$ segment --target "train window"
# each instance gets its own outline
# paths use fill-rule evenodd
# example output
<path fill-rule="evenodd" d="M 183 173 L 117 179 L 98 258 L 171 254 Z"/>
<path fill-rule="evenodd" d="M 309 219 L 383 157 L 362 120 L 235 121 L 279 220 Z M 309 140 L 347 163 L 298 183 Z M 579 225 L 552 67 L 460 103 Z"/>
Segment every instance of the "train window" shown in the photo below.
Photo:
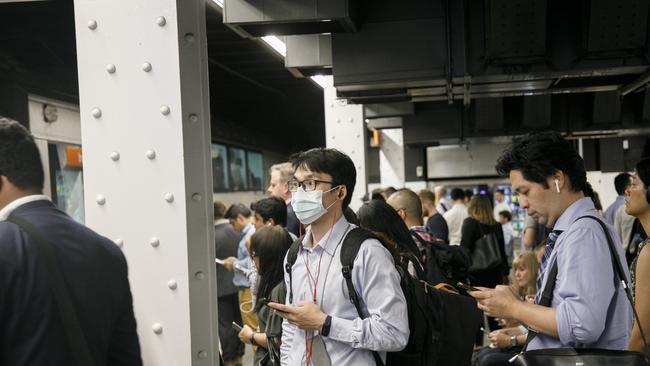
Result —
<path fill-rule="evenodd" d="M 229 163 L 229 167 L 231 186 L 231 190 L 236 191 L 244 191 L 248 190 L 247 178 L 246 169 L 246 154 L 245 150 L 239 148 L 229 147 L 228 149 Z"/>
<path fill-rule="evenodd" d="M 230 191 L 229 179 L 227 167 L 228 167 L 228 155 L 226 146 L 219 144 L 212 144 L 211 149 L 213 180 L 213 192 L 221 192 Z"/>
<path fill-rule="evenodd" d="M 263 161 L 262 154 L 255 152 L 247 151 L 248 180 L 249 184 L 248 189 L 254 191 L 258 191 L 262 190 L 263 184 Z"/>

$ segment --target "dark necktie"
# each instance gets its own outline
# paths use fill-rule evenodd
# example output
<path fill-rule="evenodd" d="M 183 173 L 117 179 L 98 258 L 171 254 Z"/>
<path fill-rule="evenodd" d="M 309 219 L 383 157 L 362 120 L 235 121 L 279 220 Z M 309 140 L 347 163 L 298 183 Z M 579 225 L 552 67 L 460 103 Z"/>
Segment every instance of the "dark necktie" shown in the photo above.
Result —
<path fill-rule="evenodd" d="M 555 245 L 557 239 L 562 232 L 559 230 L 555 230 L 550 232 L 547 238 L 546 244 L 540 266 L 538 270 L 536 285 L 537 285 L 537 291 L 535 301 L 538 305 L 543 291 L 542 286 L 543 279 L 546 268 L 547 262 L 550 257 Z"/>

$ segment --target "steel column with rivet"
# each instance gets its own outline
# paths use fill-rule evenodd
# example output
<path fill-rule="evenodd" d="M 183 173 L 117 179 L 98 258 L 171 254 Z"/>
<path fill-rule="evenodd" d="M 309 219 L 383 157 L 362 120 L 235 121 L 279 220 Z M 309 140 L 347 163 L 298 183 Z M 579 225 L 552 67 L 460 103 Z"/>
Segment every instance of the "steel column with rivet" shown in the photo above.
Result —
<path fill-rule="evenodd" d="M 86 224 L 100 234 L 114 239 L 126 256 L 144 365 L 215 366 L 219 361 L 217 305 L 212 203 L 212 184 L 210 150 L 210 131 L 205 0 L 74 0 L 84 169 L 84 192 L 86 200 Z"/>

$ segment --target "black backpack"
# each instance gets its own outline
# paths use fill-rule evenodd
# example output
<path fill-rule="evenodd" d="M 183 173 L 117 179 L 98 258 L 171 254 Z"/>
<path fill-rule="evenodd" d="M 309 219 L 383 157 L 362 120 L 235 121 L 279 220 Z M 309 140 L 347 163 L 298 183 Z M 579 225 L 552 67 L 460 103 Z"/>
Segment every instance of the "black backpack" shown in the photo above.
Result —
<path fill-rule="evenodd" d="M 454 364 L 466 364 L 457 362 L 447 363 L 461 358 L 469 364 L 476 332 L 482 319 L 472 298 L 448 293 L 437 289 L 410 275 L 408 271 L 409 263 L 413 265 L 419 278 L 425 278 L 424 270 L 418 259 L 412 253 L 408 252 L 394 256 L 396 268 L 400 276 L 400 284 L 406 300 L 410 334 L 406 347 L 401 351 L 387 353 L 387 365 L 428 366 Z M 340 258 L 342 266 L 342 273 L 346 283 L 350 299 L 362 319 L 367 318 L 360 306 L 360 302 L 351 279 L 353 263 L 363 242 L 368 239 L 376 239 L 386 246 L 379 238 L 369 231 L 358 227 L 349 231 L 341 246 Z M 293 301 L 291 269 L 297 258 L 302 240 L 298 239 L 288 251 L 285 270 L 289 276 L 289 302 Z M 383 365 L 378 353 L 373 351 L 373 356 L 377 365 Z M 458 313 L 449 317 L 449 312 Z M 471 328 L 467 336 L 466 328 Z M 469 323 L 469 327 L 464 324 Z"/>
<path fill-rule="evenodd" d="M 445 283 L 455 287 L 458 282 L 467 282 L 468 270 L 471 263 L 471 258 L 467 249 L 463 247 L 455 245 L 453 246 L 442 240 L 435 238 L 430 242 L 421 237 L 418 233 L 411 231 L 411 233 L 420 243 L 426 250 L 426 254 L 427 260 L 425 265 L 426 271 L 426 281 L 430 284 L 435 285 L 441 283 Z"/>

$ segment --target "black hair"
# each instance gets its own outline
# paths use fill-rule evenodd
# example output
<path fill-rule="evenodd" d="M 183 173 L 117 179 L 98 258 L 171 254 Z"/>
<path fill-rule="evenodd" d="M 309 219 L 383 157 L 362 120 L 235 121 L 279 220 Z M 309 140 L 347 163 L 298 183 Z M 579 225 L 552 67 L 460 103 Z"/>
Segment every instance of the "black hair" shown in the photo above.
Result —
<path fill-rule="evenodd" d="M 587 197 L 591 198 L 592 201 L 596 210 L 602 211 L 603 208 L 599 198 L 599 196 L 597 192 L 595 192 L 593 188 L 589 182 L 586 182 L 585 188 L 583 190 L 583 194 Z"/>
<path fill-rule="evenodd" d="M 450 193 L 451 199 L 455 201 L 458 200 L 464 199 L 465 197 L 465 193 L 462 189 L 458 188 L 453 188 Z"/>
<path fill-rule="evenodd" d="M 289 158 L 294 169 L 303 168 L 314 172 L 327 174 L 331 176 L 333 181 L 332 188 L 343 184 L 347 190 L 346 196 L 343 200 L 342 205 L 343 209 L 347 208 L 351 200 L 356 182 L 356 169 L 354 164 L 349 156 L 336 149 L 320 148 L 313 148 L 313 149 L 295 154 Z"/>
<path fill-rule="evenodd" d="M 246 218 L 250 217 L 252 213 L 251 210 L 244 205 L 240 203 L 236 203 L 236 204 L 231 205 L 227 210 L 224 216 L 227 219 L 235 219 L 240 214 Z"/>
<path fill-rule="evenodd" d="M 510 211 L 505 210 L 498 212 L 498 215 L 505 217 L 508 221 L 511 221 L 512 219 L 512 215 Z"/>
<path fill-rule="evenodd" d="M 570 141 L 566 140 L 558 133 L 553 131 L 531 133 L 513 142 L 500 156 L 495 167 L 498 174 L 502 176 L 508 176 L 513 169 L 521 171 L 523 179 L 540 184 L 545 188 L 549 188 L 547 180 L 558 170 L 562 171 L 568 178 L 573 192 L 584 191 L 587 182 L 584 162 Z"/>
<path fill-rule="evenodd" d="M 360 226 L 371 231 L 382 234 L 396 245 L 401 252 L 409 251 L 418 257 L 421 255 L 408 228 L 404 222 L 393 208 L 385 202 L 380 200 L 373 200 L 363 204 L 357 212 L 357 216 L 359 220 Z"/>
<path fill-rule="evenodd" d="M 467 189 L 464 191 L 465 197 L 466 198 L 468 198 L 469 199 L 474 196 L 474 191 L 471 189 Z"/>
<path fill-rule="evenodd" d="M 285 201 L 278 197 L 273 196 L 264 198 L 251 204 L 250 209 L 261 216 L 265 224 L 269 219 L 273 219 L 275 224 L 284 227 L 287 225 L 287 207 Z"/>
<path fill-rule="evenodd" d="M 17 122 L 2 118 L 0 118 L 0 175 L 5 176 L 13 185 L 22 190 L 31 190 L 39 193 L 43 191 L 44 177 L 43 167 L 39 151 L 32 136 L 26 128 Z"/>
<path fill-rule="evenodd" d="M 614 181 L 615 189 L 618 195 L 622 195 L 624 194 L 627 187 L 629 186 L 631 177 L 628 173 L 620 173 L 615 177 Z"/>
<path fill-rule="evenodd" d="M 353 210 L 349 207 L 347 207 L 347 208 L 343 210 L 343 214 L 346 220 L 350 223 L 355 225 L 360 226 L 359 220 L 357 216 Z"/>
<path fill-rule="evenodd" d="M 387 198 L 391 196 L 391 195 L 397 191 L 397 189 L 391 186 L 390 186 L 386 188 L 385 188 L 382 193 L 384 194 L 385 198 Z"/>
<path fill-rule="evenodd" d="M 259 257 L 259 269 L 258 267 L 259 282 L 257 298 L 269 298 L 272 289 L 284 280 L 284 258 L 293 241 L 287 230 L 279 226 L 265 226 L 254 233 L 251 237 L 250 245 L 251 257 Z M 258 311 L 262 304 L 260 301 L 255 307 Z"/>
<path fill-rule="evenodd" d="M 646 188 L 650 187 L 650 158 L 648 157 L 642 159 L 636 164 L 635 169 L 640 179 L 643 183 Z"/>
<path fill-rule="evenodd" d="M 214 201 L 213 205 L 214 213 L 213 215 L 215 219 L 220 219 L 224 217 L 226 209 L 226 207 L 224 203 L 220 201 Z"/>

